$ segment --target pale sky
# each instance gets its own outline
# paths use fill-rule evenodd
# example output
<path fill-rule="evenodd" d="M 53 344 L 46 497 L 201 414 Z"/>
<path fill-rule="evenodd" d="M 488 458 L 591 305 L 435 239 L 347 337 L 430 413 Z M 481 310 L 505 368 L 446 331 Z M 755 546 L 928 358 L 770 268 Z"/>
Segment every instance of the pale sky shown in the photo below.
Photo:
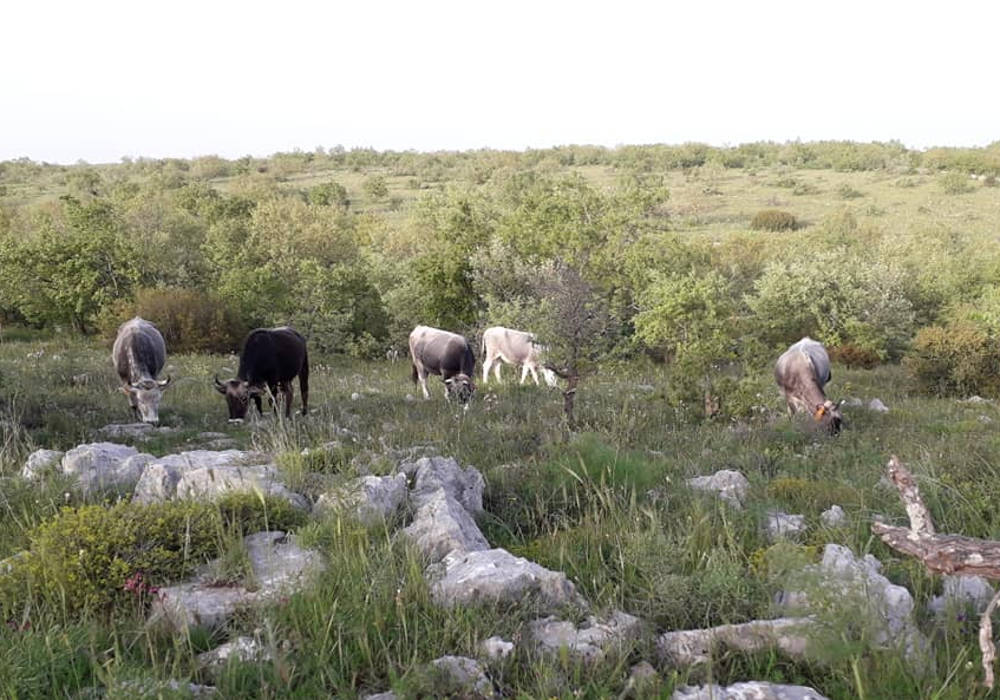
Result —
<path fill-rule="evenodd" d="M 603 2 L 420 2 L 187 1 L 9 0 L 0 8 L 0 160 L 25 156 L 45 162 L 117 162 L 122 156 L 181 157 L 215 154 L 229 158 L 336 145 L 402 150 L 509 149 L 574 144 L 706 143 L 723 146 L 761 140 L 899 140 L 910 147 L 985 145 L 1000 138 L 1000 2 L 759 1 Z"/>

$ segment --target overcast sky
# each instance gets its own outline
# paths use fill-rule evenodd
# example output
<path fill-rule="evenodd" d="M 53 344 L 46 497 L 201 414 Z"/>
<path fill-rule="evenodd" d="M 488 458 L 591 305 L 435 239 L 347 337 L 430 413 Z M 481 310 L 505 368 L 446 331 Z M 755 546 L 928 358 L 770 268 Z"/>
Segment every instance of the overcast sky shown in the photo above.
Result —
<path fill-rule="evenodd" d="M 517 149 L 568 144 L 706 143 L 721 145 L 760 140 L 899 140 L 910 147 L 985 145 L 1000 138 L 1000 2 L 857 2 L 664 0 L 596 2 L 354 1 L 188 2 L 10 0 L 0 8 L 0 160 L 25 156 L 46 162 L 110 162 L 128 156 L 266 155 L 276 151 L 335 146 L 425 150 L 482 148 Z"/>

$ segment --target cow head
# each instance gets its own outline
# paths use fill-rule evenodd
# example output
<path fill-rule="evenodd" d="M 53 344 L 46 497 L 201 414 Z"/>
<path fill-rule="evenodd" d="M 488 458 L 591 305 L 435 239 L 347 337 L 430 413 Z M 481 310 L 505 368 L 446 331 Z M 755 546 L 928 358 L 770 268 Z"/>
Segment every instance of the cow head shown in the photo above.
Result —
<path fill-rule="evenodd" d="M 556 373 L 552 370 L 547 367 L 543 367 L 542 370 L 543 377 L 546 383 L 550 387 L 555 387 L 557 384 L 558 377 Z"/>
<path fill-rule="evenodd" d="M 166 379 L 158 381 L 153 379 L 146 379 L 124 386 L 120 389 L 128 398 L 133 411 L 137 414 L 143 423 L 158 424 L 158 408 L 163 392 L 169 385 L 171 381 L 169 375 Z"/>
<path fill-rule="evenodd" d="M 260 395 L 261 391 L 260 387 L 251 387 L 247 381 L 239 379 L 231 379 L 223 383 L 215 375 L 214 380 L 215 389 L 226 398 L 230 422 L 241 422 L 245 419 L 249 406 L 251 397 Z"/>
<path fill-rule="evenodd" d="M 840 407 L 844 402 L 843 400 L 836 404 L 827 399 L 823 404 L 817 404 L 813 413 L 813 417 L 817 424 L 823 427 L 832 434 L 838 434 L 842 426 L 842 415 L 840 411 Z"/>
<path fill-rule="evenodd" d="M 475 386 L 469 376 L 463 373 L 459 373 L 449 378 L 444 380 L 446 388 L 446 396 L 450 398 L 454 396 L 463 404 L 468 402 L 471 398 L 475 390 Z"/>

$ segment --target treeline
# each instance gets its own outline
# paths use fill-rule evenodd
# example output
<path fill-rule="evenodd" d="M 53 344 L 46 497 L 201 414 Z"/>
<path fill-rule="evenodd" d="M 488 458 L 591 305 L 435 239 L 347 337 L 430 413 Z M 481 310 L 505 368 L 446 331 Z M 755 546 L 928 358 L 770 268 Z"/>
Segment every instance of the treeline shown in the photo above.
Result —
<path fill-rule="evenodd" d="M 316 350 L 372 357 L 404 344 L 409 329 L 418 322 L 473 333 L 486 325 L 501 324 L 538 331 L 567 371 L 583 377 L 596 363 L 643 353 L 667 361 L 676 370 L 670 391 L 680 405 L 702 395 L 727 393 L 729 412 L 748 411 L 754 388 L 740 371 L 772 361 L 775 350 L 807 334 L 820 339 L 845 363 L 865 366 L 904 358 L 928 389 L 941 393 L 1000 393 L 1000 287 L 1000 244 L 954 231 L 867 226 L 845 209 L 805 228 L 774 233 L 735 229 L 718 241 L 673 232 L 663 172 L 715 163 L 734 169 L 786 164 L 800 168 L 871 169 L 954 168 L 995 173 L 1000 165 L 1000 147 L 914 152 L 896 144 L 829 143 L 748 144 L 724 149 L 703 146 L 569 147 L 519 153 L 488 151 L 427 154 L 336 149 L 252 159 L 134 160 L 111 166 L 51 166 L 22 161 L 0 163 L 0 184 L 8 194 L 0 202 L 0 319 L 107 334 L 136 312 L 159 323 L 173 350 L 232 350 L 249 327 L 290 323 L 304 332 Z M 338 176 L 292 179 L 293 174 L 336 170 L 361 176 L 367 203 L 387 201 L 386 177 L 407 177 L 418 196 L 404 207 L 358 206 Z M 597 185 L 574 169 L 594 164 L 610 167 L 614 182 Z M 24 199 L 24 186 L 33 184 L 50 195 Z M 421 189 L 430 178 L 440 186 Z"/>

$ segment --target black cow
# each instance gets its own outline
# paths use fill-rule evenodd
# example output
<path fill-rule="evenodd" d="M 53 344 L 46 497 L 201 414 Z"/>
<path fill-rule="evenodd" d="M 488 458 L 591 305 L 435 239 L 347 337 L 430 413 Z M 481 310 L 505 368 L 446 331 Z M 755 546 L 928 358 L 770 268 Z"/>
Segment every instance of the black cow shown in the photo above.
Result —
<path fill-rule="evenodd" d="M 472 380 L 475 370 L 475 357 L 467 340 L 461 335 L 438 329 L 421 325 L 414 328 L 409 337 L 409 346 L 413 366 L 412 377 L 414 384 L 419 381 L 425 400 L 430 398 L 426 383 L 428 373 L 442 376 L 445 386 L 445 397 L 456 396 L 462 404 L 468 402 L 475 390 Z"/>
<path fill-rule="evenodd" d="M 145 423 L 158 423 L 158 407 L 164 390 L 171 382 L 169 375 L 165 380 L 156 380 L 165 363 L 166 355 L 165 341 L 156 326 L 138 316 L 120 325 L 112 350 L 112 361 L 122 382 L 121 391 L 128 397 L 134 416 Z"/>
<path fill-rule="evenodd" d="M 290 417 L 293 398 L 292 380 L 298 375 L 302 401 L 302 415 L 308 414 L 308 382 L 309 370 L 306 340 L 296 331 L 288 326 L 269 329 L 255 329 L 248 334 L 242 349 L 236 378 L 223 383 L 216 376 L 214 380 L 216 390 L 225 396 L 228 406 L 230 422 L 245 419 L 251 397 L 255 402 L 258 412 L 262 414 L 261 396 L 266 387 L 274 397 L 280 393 L 285 399 L 285 416 Z"/>

